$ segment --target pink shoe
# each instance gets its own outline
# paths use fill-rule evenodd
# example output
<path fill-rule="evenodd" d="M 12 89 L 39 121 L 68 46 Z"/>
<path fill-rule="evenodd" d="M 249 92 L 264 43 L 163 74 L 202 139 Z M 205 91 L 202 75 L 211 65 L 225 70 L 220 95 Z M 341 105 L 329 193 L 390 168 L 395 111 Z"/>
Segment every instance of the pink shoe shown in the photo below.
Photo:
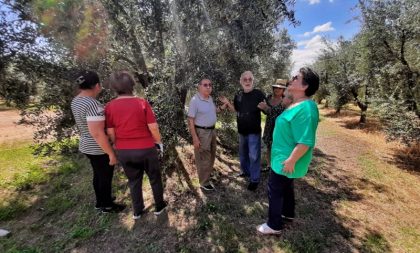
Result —
<path fill-rule="evenodd" d="M 281 230 L 275 230 L 271 228 L 266 224 L 268 223 L 264 223 L 264 224 L 257 226 L 257 228 L 256 228 L 258 232 L 259 233 L 265 235 L 273 235 L 280 234 L 281 232 Z"/>

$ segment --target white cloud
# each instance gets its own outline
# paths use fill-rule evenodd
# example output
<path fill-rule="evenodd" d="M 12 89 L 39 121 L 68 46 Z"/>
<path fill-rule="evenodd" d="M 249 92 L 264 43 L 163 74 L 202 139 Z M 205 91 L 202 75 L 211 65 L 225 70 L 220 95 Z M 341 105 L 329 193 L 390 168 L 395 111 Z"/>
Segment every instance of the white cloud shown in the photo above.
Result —
<path fill-rule="evenodd" d="M 326 48 L 326 46 L 324 42 L 322 37 L 319 35 L 317 35 L 312 38 L 308 40 L 300 41 L 297 44 L 300 48 L 293 50 L 292 56 L 291 56 L 293 64 L 292 73 L 290 74 L 295 74 L 298 70 L 300 68 L 304 66 L 312 64 L 316 59 L 321 52 L 321 50 Z"/>
<path fill-rule="evenodd" d="M 312 34 L 324 32 L 333 31 L 336 29 L 333 27 L 332 26 L 332 22 L 330 21 L 326 23 L 321 25 L 315 26 L 311 32 L 306 32 L 305 31 L 304 36 L 310 36 Z"/>
<path fill-rule="evenodd" d="M 309 4 L 311 5 L 320 3 L 320 0 L 308 0 Z"/>

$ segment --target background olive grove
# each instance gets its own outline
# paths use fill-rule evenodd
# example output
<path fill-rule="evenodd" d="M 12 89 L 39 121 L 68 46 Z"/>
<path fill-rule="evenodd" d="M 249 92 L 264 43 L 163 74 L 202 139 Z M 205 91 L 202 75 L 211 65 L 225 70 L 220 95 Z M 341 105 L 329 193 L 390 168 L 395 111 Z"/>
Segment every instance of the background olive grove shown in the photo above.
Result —
<path fill-rule="evenodd" d="M 288 76 L 291 64 L 290 57 L 295 44 L 285 30 L 279 28 L 283 22 L 299 25 L 299 21 L 295 19 L 293 10 L 294 0 L 221 1 L 161 0 L 140 1 L 113 0 L 89 1 L 83 0 L 65 1 L 49 0 L 20 1 L 0 0 L 0 97 L 8 103 L 21 109 L 25 122 L 39 126 L 36 136 L 43 151 L 50 152 L 57 144 L 50 145 L 51 139 L 65 144 L 76 134 L 69 106 L 75 91 L 73 80 L 78 71 L 86 68 L 98 71 L 106 87 L 109 74 L 114 70 L 124 69 L 131 71 L 143 88 L 137 91 L 150 100 L 158 117 L 165 143 L 171 151 L 180 138 L 188 138 L 184 111 L 188 94 L 202 77 L 209 77 L 215 82 L 214 95 L 224 94 L 231 97 L 239 87 L 238 80 L 241 72 L 248 69 L 255 73 L 258 87 L 265 88 L 277 78 Z M 320 73 L 322 84 L 316 98 L 319 102 L 324 99 L 339 112 L 342 107 L 353 100 L 361 110 L 360 124 L 368 121 L 366 112 L 369 108 L 382 120 L 391 138 L 403 140 L 408 145 L 418 142 L 420 137 L 419 108 L 420 95 L 418 82 L 419 68 L 420 4 L 414 0 L 360 0 L 355 8 L 359 8 L 361 15 L 355 18 L 361 23 L 361 31 L 350 40 L 340 39 L 335 43 L 325 41 L 328 46 L 312 66 Z M 232 129 L 232 116 L 222 116 L 225 130 Z M 106 90 L 100 100 L 106 102 L 113 96 Z"/>
<path fill-rule="evenodd" d="M 1 34 L 1 97 L 23 109 L 26 121 L 41 126 L 36 138 L 43 141 L 51 136 L 58 141 L 65 141 L 75 134 L 69 104 L 74 94 L 73 79 L 78 70 L 85 68 L 98 70 L 106 87 L 106 78 L 113 70 L 126 69 L 131 71 L 144 89 L 140 91 L 152 102 L 160 124 L 165 144 L 171 147 L 178 142 L 179 137 L 188 137 L 185 123 L 184 110 L 187 94 L 202 77 L 210 77 L 215 83 L 214 93 L 232 94 L 237 90 L 240 72 L 251 68 L 256 74 L 259 86 L 270 83 L 278 76 L 286 75 L 290 62 L 289 57 L 294 46 L 287 31 L 277 29 L 278 25 L 286 20 L 297 25 L 292 9 L 293 1 L 183 1 L 79 1 L 2 1 L 1 28 L 6 32 Z M 44 142 L 43 149 L 49 151 L 53 147 Z M 102 98 L 104 102 L 112 97 L 106 93 Z M 43 113 L 52 109 L 54 114 Z M 35 102 L 29 101 L 32 95 Z"/>
<path fill-rule="evenodd" d="M 330 105 L 339 113 L 341 108 L 350 101 L 354 101 L 359 107 L 361 112 L 360 123 L 367 123 L 366 112 L 369 107 L 381 120 L 390 139 L 398 139 L 409 145 L 420 142 L 420 110 L 419 106 L 420 100 L 419 79 L 420 59 L 419 55 L 420 39 L 420 2 L 413 0 L 388 0 L 384 1 L 364 0 L 359 0 L 358 8 L 360 8 L 361 14 L 358 18 L 361 24 L 361 31 L 350 40 L 340 39 L 335 44 L 327 41 L 328 49 L 324 51 L 313 65 L 322 76 L 322 87 L 317 96 L 318 100 L 326 98 Z"/>

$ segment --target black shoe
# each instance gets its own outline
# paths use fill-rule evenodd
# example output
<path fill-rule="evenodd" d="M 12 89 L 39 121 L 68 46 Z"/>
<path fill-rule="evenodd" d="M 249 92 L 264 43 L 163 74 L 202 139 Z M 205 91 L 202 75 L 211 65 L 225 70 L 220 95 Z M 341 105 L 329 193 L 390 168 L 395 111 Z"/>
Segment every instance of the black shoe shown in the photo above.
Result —
<path fill-rule="evenodd" d="M 101 207 L 100 210 L 102 213 L 118 213 L 124 210 L 126 206 L 125 205 L 113 203 L 111 206 L 107 207 Z"/>
<path fill-rule="evenodd" d="M 259 184 L 258 182 L 250 182 L 247 187 L 247 189 L 251 191 L 255 191 L 257 188 Z"/>
<path fill-rule="evenodd" d="M 140 219 L 143 214 L 145 214 L 145 210 L 141 210 L 143 211 L 136 213 L 135 211 L 133 214 L 132 218 L 135 220 Z"/>
<path fill-rule="evenodd" d="M 156 209 L 154 213 L 156 216 L 160 215 L 167 207 L 167 203 L 165 202 L 162 203 L 164 204 L 160 204 L 162 205 L 156 207 Z"/>
<path fill-rule="evenodd" d="M 95 204 L 95 208 L 94 206 L 95 210 L 99 210 L 103 208 L 103 206 L 98 205 L 100 204 Z M 115 196 L 111 196 L 111 198 L 112 202 L 116 200 L 116 197 Z"/>
<path fill-rule="evenodd" d="M 200 186 L 200 188 L 206 191 L 211 191 L 215 190 L 214 186 L 211 184 L 207 184 L 209 185 Z"/>

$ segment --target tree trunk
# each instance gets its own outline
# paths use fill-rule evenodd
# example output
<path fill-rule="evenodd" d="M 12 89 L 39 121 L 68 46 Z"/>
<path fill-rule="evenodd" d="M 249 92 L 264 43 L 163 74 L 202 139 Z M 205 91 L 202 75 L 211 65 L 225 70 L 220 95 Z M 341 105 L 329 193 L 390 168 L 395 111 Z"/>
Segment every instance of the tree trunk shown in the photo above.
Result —
<path fill-rule="evenodd" d="M 340 114 L 341 110 L 341 107 L 337 108 L 336 109 L 335 114 Z"/>
<path fill-rule="evenodd" d="M 352 89 L 351 92 L 354 97 L 354 99 L 358 106 L 361 110 L 361 114 L 360 118 L 359 123 L 364 124 L 366 123 L 366 113 L 368 106 L 367 104 L 362 102 L 358 97 L 357 91 L 356 89 Z"/>

